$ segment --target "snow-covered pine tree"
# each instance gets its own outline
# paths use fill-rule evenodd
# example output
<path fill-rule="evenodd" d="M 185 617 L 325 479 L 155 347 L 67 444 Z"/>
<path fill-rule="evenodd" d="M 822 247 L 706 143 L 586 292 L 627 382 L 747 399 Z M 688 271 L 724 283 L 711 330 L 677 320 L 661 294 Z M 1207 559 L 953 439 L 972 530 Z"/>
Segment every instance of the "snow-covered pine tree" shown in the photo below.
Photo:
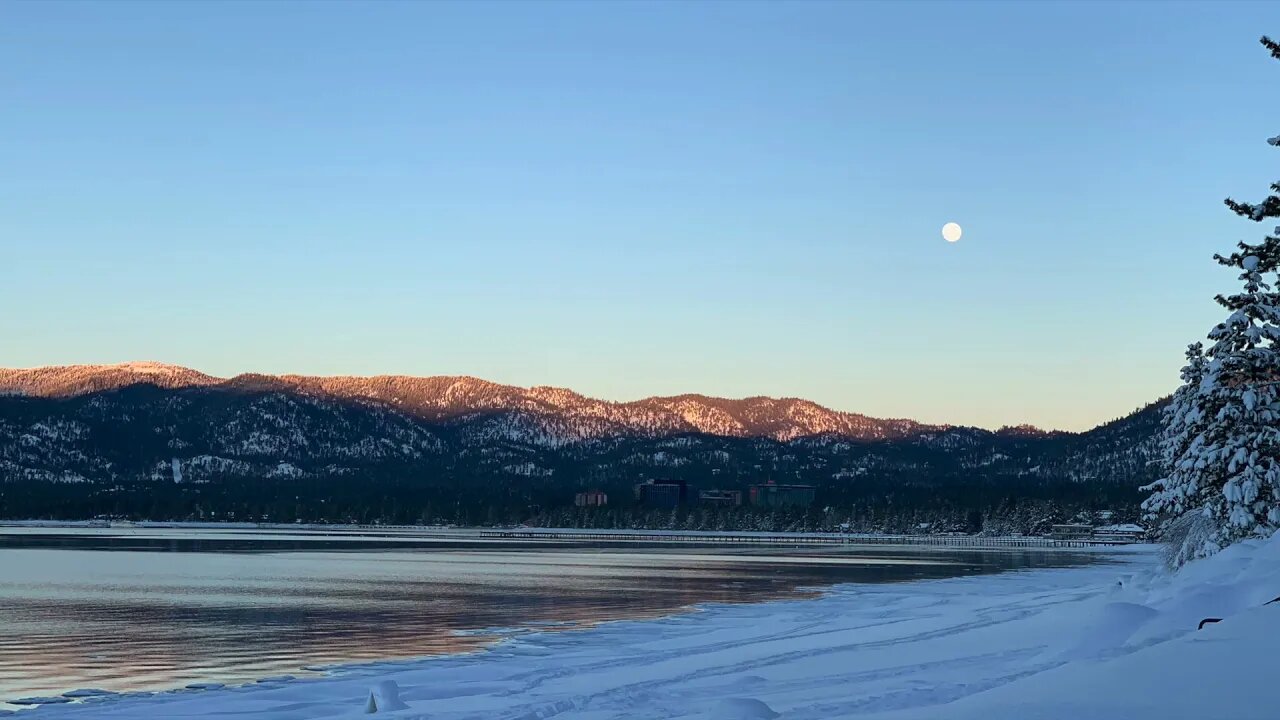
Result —
<path fill-rule="evenodd" d="M 1186 354 L 1187 363 L 1182 369 L 1180 377 L 1183 383 L 1174 393 L 1163 412 L 1164 427 L 1159 446 L 1159 461 L 1164 470 L 1164 477 L 1140 489 L 1153 493 L 1142 503 L 1145 520 L 1156 523 L 1159 534 L 1163 535 L 1171 522 L 1191 509 L 1202 507 L 1204 488 L 1198 480 L 1203 470 L 1196 470 L 1194 461 L 1199 452 L 1200 432 L 1204 418 L 1200 410 L 1200 385 L 1205 376 L 1207 362 L 1201 342 L 1189 344 Z"/>
<path fill-rule="evenodd" d="M 1144 519 L 1155 524 L 1158 534 L 1167 546 L 1165 561 L 1176 568 L 1190 560 L 1209 554 L 1218 547 L 1216 525 L 1204 510 L 1213 495 L 1221 493 L 1222 479 L 1214 476 L 1215 466 L 1201 464 L 1206 423 L 1214 414 L 1208 406 L 1209 398 L 1199 393 L 1207 373 L 1208 360 L 1205 356 L 1202 343 L 1193 343 L 1186 351 L 1187 363 L 1181 371 L 1182 384 L 1163 411 L 1164 431 L 1160 441 L 1159 461 L 1165 471 L 1164 477 L 1141 489 L 1153 492 L 1143 503 Z"/>
<path fill-rule="evenodd" d="M 1193 533 L 1184 539 L 1187 545 L 1177 556 L 1179 562 L 1206 555 L 1246 537 L 1270 535 L 1280 524 L 1280 326 L 1280 295 L 1275 290 L 1280 261 L 1280 226 L 1257 245 L 1241 242 L 1229 256 L 1214 255 L 1218 263 L 1239 270 L 1243 291 L 1215 298 L 1231 315 L 1208 333 L 1211 345 L 1201 359 L 1193 344 L 1183 376 L 1184 386 L 1176 393 L 1168 411 L 1162 445 L 1165 477 L 1150 487 L 1154 492 L 1144 505 L 1148 512 L 1165 518 L 1165 531 L 1181 515 L 1194 512 L 1212 524 L 1208 534 Z M 1273 194 L 1258 204 L 1225 201 L 1233 211 L 1256 222 L 1280 217 L 1280 196 Z M 1265 37 L 1261 43 L 1279 60 L 1280 45 Z M 1280 183 L 1272 184 L 1272 193 L 1280 193 Z M 1267 142 L 1280 147 L 1280 136 Z"/>

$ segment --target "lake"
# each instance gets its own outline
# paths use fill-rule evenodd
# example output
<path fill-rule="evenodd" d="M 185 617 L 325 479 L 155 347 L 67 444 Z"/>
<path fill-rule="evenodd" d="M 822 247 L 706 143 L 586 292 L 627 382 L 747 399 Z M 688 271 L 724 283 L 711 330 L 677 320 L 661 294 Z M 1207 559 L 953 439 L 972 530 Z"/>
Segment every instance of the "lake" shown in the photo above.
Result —
<path fill-rule="evenodd" d="M 479 538 L 433 538 L 373 533 L 237 530 L 0 528 L 0 702 L 91 687 L 114 691 L 169 689 L 199 683 L 242 683 L 283 674 L 306 676 L 328 665 L 475 651 L 514 633 L 551 628 L 571 630 L 606 621 L 650 617 L 679 612 L 700 603 L 740 603 L 809 595 L 836 583 L 884 583 L 1096 562 L 1098 555 L 1054 551 L 988 551 L 845 546 L 796 547 L 486 541 Z"/>

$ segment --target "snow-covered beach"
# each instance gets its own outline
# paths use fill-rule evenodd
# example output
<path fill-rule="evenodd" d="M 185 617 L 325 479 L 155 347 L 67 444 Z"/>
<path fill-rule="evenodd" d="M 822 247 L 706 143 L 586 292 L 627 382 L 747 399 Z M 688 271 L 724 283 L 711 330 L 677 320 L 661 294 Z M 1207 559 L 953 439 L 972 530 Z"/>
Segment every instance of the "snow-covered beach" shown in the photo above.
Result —
<path fill-rule="evenodd" d="M 100 698 L 21 711 L 36 718 L 209 718 L 229 716 L 293 720 L 363 716 L 381 701 L 380 716 L 404 718 L 551 718 L 602 720 L 606 718 L 1092 718 L 1274 718 L 1269 652 L 1280 627 L 1280 604 L 1263 606 L 1280 592 L 1280 539 L 1241 543 L 1170 578 L 1161 571 L 1155 551 L 1134 548 L 1114 555 L 1115 563 L 895 584 L 838 586 L 819 599 L 702 607 L 698 612 L 657 620 L 608 623 L 585 631 L 523 633 L 478 653 L 425 660 L 340 667 L 324 678 L 260 683 L 243 687 Z M 1223 622 L 1195 629 L 1204 617 L 1224 617 Z M 369 690 L 383 683 L 371 705 Z"/>

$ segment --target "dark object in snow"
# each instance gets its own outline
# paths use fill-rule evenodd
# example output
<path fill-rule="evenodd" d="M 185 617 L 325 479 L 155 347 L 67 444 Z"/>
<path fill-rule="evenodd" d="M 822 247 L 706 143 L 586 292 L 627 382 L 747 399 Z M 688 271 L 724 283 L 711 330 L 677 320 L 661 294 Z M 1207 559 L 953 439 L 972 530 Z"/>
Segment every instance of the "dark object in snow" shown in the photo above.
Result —
<path fill-rule="evenodd" d="M 69 698 L 58 696 L 37 696 L 23 698 L 6 700 L 11 705 L 32 706 L 54 704 L 59 704 L 71 702 Z"/>
<path fill-rule="evenodd" d="M 1222 618 L 1206 618 L 1199 622 L 1198 629 L 1202 629 L 1207 624 L 1222 622 Z M 1263 604 L 1264 606 L 1280 602 L 1280 596 L 1279 596 Z"/>

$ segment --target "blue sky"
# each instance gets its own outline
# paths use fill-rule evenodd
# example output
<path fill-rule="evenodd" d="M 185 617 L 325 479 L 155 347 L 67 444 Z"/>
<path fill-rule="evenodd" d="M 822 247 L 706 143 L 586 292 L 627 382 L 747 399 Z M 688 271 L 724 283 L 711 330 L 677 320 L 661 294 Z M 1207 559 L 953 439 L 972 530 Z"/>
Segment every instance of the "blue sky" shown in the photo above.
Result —
<path fill-rule="evenodd" d="M 1280 12 L 1265 4 L 809 3 L 29 3 L 0 2 L 0 366 L 157 359 L 215 372 L 468 374 L 508 383 L 561 385 L 613 400 L 674 393 L 795 396 L 862 413 L 987 426 L 1024 422 L 1078 430 L 1122 414 L 1174 388 L 1183 347 L 1221 318 L 1210 297 L 1235 282 L 1210 256 L 1266 229 L 1232 217 L 1222 197 L 1262 198 L 1280 159 L 1264 140 L 1280 132 L 1280 67 L 1256 42 L 1261 33 L 1280 34 Z M 938 234 L 947 220 L 964 225 L 964 239 L 950 246 Z"/>

